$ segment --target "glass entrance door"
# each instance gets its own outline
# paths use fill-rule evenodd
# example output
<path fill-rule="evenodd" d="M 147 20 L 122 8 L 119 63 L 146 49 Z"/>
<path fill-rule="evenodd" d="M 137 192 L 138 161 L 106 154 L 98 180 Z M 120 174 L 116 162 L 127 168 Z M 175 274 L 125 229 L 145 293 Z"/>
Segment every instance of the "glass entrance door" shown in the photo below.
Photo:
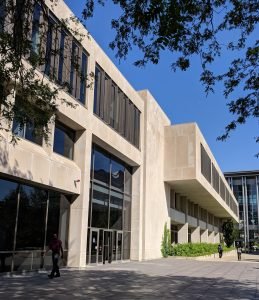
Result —
<path fill-rule="evenodd" d="M 90 263 L 97 263 L 98 252 L 99 242 L 99 230 L 93 230 L 92 228 L 90 235 Z"/>
<path fill-rule="evenodd" d="M 117 234 L 117 260 L 122 260 L 122 248 L 123 250 L 122 245 L 122 232 L 116 232 Z"/>
<path fill-rule="evenodd" d="M 110 264 L 112 260 L 112 246 L 113 242 L 112 233 L 114 232 L 110 231 L 104 230 L 103 248 L 103 263 L 109 262 Z"/>
<path fill-rule="evenodd" d="M 123 256 L 123 231 L 116 231 L 100 229 L 94 228 L 95 229 L 90 229 L 89 234 L 90 234 L 89 238 L 88 249 L 89 257 L 87 253 L 87 258 L 90 260 L 86 262 L 92 264 L 110 263 L 113 261 L 122 260 Z"/>

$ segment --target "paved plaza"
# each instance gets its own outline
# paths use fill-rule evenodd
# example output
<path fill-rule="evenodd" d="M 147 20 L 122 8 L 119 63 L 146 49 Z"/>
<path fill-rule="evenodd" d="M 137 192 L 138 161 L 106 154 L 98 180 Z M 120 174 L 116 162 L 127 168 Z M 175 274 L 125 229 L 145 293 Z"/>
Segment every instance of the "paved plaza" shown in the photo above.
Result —
<path fill-rule="evenodd" d="M 242 261 L 238 262 L 235 256 L 231 257 L 223 257 L 222 261 L 217 258 L 201 261 L 189 259 L 180 259 L 172 258 L 155 260 L 143 262 L 133 262 L 109 264 L 87 268 L 83 270 L 62 269 L 62 278 L 56 278 L 52 280 L 48 279 L 46 272 L 21 274 L 0 277 L 0 299 L 92 299 L 181 299 L 185 300 L 194 299 L 259 299 L 258 282 L 259 284 L 259 256 L 253 255 L 243 254 Z"/>

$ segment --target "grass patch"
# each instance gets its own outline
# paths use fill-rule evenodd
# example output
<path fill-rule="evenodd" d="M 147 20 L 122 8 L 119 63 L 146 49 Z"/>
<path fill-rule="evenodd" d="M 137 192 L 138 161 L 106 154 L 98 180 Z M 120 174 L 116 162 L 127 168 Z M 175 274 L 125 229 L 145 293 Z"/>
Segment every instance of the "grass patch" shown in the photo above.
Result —
<path fill-rule="evenodd" d="M 218 244 L 202 243 L 187 243 L 185 244 L 178 244 L 174 245 L 172 251 L 172 255 L 177 256 L 197 257 L 198 256 L 210 255 L 216 253 L 218 253 Z M 223 248 L 223 253 L 235 249 L 234 247 L 227 248 L 225 245 Z"/>

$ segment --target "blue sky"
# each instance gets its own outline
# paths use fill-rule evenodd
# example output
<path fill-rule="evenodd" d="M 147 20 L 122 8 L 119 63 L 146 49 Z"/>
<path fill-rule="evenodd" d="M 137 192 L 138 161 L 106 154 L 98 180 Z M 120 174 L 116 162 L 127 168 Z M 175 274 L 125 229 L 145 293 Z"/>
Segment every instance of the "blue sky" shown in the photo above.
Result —
<path fill-rule="evenodd" d="M 239 127 L 232 133 L 230 138 L 225 142 L 216 141 L 217 136 L 221 135 L 224 131 L 224 127 L 230 122 L 232 117 L 226 106 L 227 100 L 223 97 L 221 87 L 216 88 L 216 92 L 206 97 L 202 86 L 199 81 L 200 71 L 200 63 L 198 58 L 192 59 L 192 68 L 185 72 L 179 71 L 175 73 L 171 71 L 170 66 L 172 59 L 171 54 L 166 52 L 162 56 L 158 65 L 149 64 L 144 69 L 133 66 L 134 59 L 141 57 L 137 49 L 134 49 L 129 55 L 125 61 L 119 62 L 115 57 L 115 53 L 108 46 L 109 42 L 113 40 L 114 34 L 111 28 L 110 21 L 112 17 L 118 15 L 118 9 L 112 5 L 109 0 L 108 5 L 104 7 L 97 6 L 94 17 L 86 22 L 86 26 L 90 33 L 130 83 L 137 90 L 148 89 L 152 94 L 170 119 L 173 124 L 193 122 L 197 123 L 204 136 L 222 171 L 259 170 L 259 160 L 253 156 L 259 152 L 258 144 L 255 143 L 254 137 L 258 135 L 259 125 L 259 121 L 254 119 L 249 120 L 245 125 Z M 84 4 L 84 0 L 64 0 L 76 15 L 80 16 Z M 215 68 L 216 71 L 220 69 L 225 65 L 227 60 L 233 58 L 227 54 L 220 59 Z M 227 35 L 224 39 L 228 39 Z"/>

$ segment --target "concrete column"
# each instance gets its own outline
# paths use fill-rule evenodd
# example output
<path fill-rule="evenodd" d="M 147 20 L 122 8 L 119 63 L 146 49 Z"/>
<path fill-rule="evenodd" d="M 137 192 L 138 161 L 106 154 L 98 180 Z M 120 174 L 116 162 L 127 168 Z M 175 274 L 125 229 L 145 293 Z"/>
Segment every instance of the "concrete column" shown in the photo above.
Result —
<path fill-rule="evenodd" d="M 130 256 L 131 260 L 142 260 L 142 248 L 143 250 L 142 244 L 144 240 L 143 231 L 143 226 L 144 222 L 143 215 L 143 192 L 141 192 L 141 186 L 143 185 L 142 178 L 141 173 L 142 175 L 142 169 L 143 168 L 139 167 L 134 169 L 132 179 L 132 205 L 131 212 L 132 210 L 131 223 L 131 247 Z"/>
<path fill-rule="evenodd" d="M 200 228 L 199 226 L 196 228 L 192 229 L 191 238 L 191 242 L 194 243 L 200 243 Z"/>
<path fill-rule="evenodd" d="M 187 243 L 188 243 L 188 223 L 183 224 L 185 225 L 178 225 L 178 243 L 182 244 Z"/>
<path fill-rule="evenodd" d="M 220 243 L 220 234 L 219 233 L 215 233 L 214 242 L 214 243 L 218 243 L 216 244 Z"/>
<path fill-rule="evenodd" d="M 92 149 L 92 141 L 90 133 L 87 131 L 82 132 L 77 132 L 76 142 L 74 149 L 74 160 L 81 170 L 81 182 L 75 182 L 75 185 L 80 185 L 80 194 L 73 202 L 70 207 L 70 215 L 69 238 L 69 242 L 68 249 L 69 247 L 68 258 L 68 266 L 73 267 L 82 267 L 86 265 L 86 251 L 87 239 L 88 217 L 89 200 L 90 178 L 91 151 Z"/>
<path fill-rule="evenodd" d="M 201 242 L 206 243 L 208 243 L 208 229 L 204 230 L 203 230 L 200 232 Z"/>
<path fill-rule="evenodd" d="M 208 238 L 208 242 L 211 243 L 215 243 L 214 239 L 215 235 L 215 232 L 213 231 L 209 233 Z"/>

